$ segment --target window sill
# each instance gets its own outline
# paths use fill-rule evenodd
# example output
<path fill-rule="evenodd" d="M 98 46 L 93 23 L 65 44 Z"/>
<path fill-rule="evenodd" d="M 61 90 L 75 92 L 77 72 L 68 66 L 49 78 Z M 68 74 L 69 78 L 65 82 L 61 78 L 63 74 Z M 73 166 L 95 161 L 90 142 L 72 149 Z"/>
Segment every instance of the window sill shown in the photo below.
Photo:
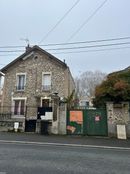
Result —
<path fill-rule="evenodd" d="M 17 90 L 14 92 L 25 92 L 25 90 Z"/>
<path fill-rule="evenodd" d="M 50 92 L 51 90 L 52 89 L 46 90 L 42 89 L 42 92 Z"/>
<path fill-rule="evenodd" d="M 18 118 L 23 119 L 25 119 L 25 116 L 23 115 L 12 115 L 11 118 L 13 119 L 17 118 L 18 120 Z"/>

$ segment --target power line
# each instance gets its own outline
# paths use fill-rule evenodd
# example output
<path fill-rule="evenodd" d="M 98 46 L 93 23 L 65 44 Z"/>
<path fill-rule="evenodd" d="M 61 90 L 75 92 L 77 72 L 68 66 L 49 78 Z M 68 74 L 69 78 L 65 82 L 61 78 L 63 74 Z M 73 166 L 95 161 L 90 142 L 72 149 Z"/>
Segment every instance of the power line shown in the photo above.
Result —
<path fill-rule="evenodd" d="M 25 48 L 25 46 L 18 46 L 14 45 L 16 46 L 0 46 L 0 48 Z"/>
<path fill-rule="evenodd" d="M 1 65 L 3 66 L 7 64 L 2 64 L 0 62 L 0 66 Z"/>
<path fill-rule="evenodd" d="M 77 51 L 63 52 L 54 52 L 51 54 L 65 54 L 78 53 L 92 52 L 98 52 L 102 51 L 100 52 L 104 51 L 108 51 L 119 50 L 126 49 L 130 49 L 130 47 L 121 47 L 117 48 L 113 48 L 105 49 L 91 50 Z"/>
<path fill-rule="evenodd" d="M 115 48 L 101 49 L 91 50 L 77 51 L 63 52 L 52 52 L 52 54 L 64 54 L 77 53 L 91 52 L 95 52 L 106 51 L 118 50 L 129 49 L 130 47 L 117 47 L 119 48 Z M 1 55 L 0 53 L 0 56 L 16 56 L 16 54 L 5 54 Z M 4 64 L 3 63 L 3 65 L 4 65 Z"/>
<path fill-rule="evenodd" d="M 95 40 L 81 41 L 72 42 L 62 43 L 51 43 L 40 45 L 37 46 L 52 46 L 67 45 L 73 45 L 80 44 L 91 43 L 102 42 L 113 41 L 126 40 L 130 39 L 130 36 L 125 37 L 114 38 L 106 39 L 101 39 Z M 6 46 L 0 46 L 0 50 L 2 48 L 8 49 L 9 48 L 13 49 L 11 48 L 25 48 L 25 46 L 21 46 L 15 45 L 12 46 L 8 45 Z M 32 44 L 31 46 L 33 46 Z"/>
<path fill-rule="evenodd" d="M 96 14 L 105 4 L 107 1 L 108 0 L 104 0 L 106 1 L 103 1 L 103 3 L 90 15 L 80 26 L 70 37 L 67 41 L 67 42 L 71 40 L 75 35 L 77 35 L 78 32 L 91 20 Z"/>
<path fill-rule="evenodd" d="M 40 45 L 38 46 L 54 46 L 63 45 L 67 45 L 80 44 L 90 43 L 101 42 L 111 41 L 115 41 L 118 40 L 116 41 L 121 40 L 125 40 L 130 39 L 130 37 L 120 37 L 118 38 L 104 39 L 99 40 L 95 40 L 83 41 L 76 42 L 62 43 L 58 43 L 50 44 L 52 43 L 48 44 Z"/>
<path fill-rule="evenodd" d="M 113 46 L 117 46 L 130 44 L 130 42 L 119 42 L 121 43 L 116 43 L 104 44 L 92 45 L 82 46 L 70 47 L 66 47 L 60 48 L 62 47 L 58 48 L 54 48 L 46 49 L 44 50 L 49 51 L 52 50 L 50 51 L 57 50 L 68 50 L 77 49 L 92 48 L 108 47 Z M 1 54 L 2 53 L 6 52 L 4 53 L 8 52 L 6 53 L 11 52 L 22 52 L 25 50 L 3 50 L 5 51 L 1 50 L 3 51 L 0 50 Z"/>
<path fill-rule="evenodd" d="M 5 56 L 17 56 L 19 54 L 0 54 L 0 57 Z"/>
<path fill-rule="evenodd" d="M 130 42 L 124 42 L 120 43 L 114 43 L 108 44 L 104 44 L 100 45 L 102 44 L 98 45 L 92 45 L 77 47 L 71 47 L 61 48 L 47 49 L 46 48 L 47 52 L 49 50 L 66 50 L 75 49 L 79 49 L 90 48 L 101 47 L 114 46 L 125 45 L 130 44 Z"/>
<path fill-rule="evenodd" d="M 15 52 L 24 52 L 24 50 L 3 50 L 5 51 L 1 50 L 3 51 L 0 50 L 1 53 L 4 53 L 8 52 L 6 53 Z"/>
<path fill-rule="evenodd" d="M 81 0 L 77 0 L 73 5 L 61 18 L 52 28 L 52 29 L 48 31 L 48 32 L 42 39 L 39 43 L 43 42 L 43 40 L 44 40 L 48 37 L 50 33 L 52 33 L 54 30 L 65 18 L 72 10 L 79 2 Z"/>

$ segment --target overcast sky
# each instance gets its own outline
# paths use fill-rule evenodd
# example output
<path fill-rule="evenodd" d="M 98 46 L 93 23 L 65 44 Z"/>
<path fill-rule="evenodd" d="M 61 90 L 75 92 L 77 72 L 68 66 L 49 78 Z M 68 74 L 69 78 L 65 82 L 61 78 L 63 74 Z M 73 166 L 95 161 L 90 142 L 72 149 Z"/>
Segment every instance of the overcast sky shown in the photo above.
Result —
<path fill-rule="evenodd" d="M 35 45 L 39 44 L 41 45 L 53 43 L 75 42 L 84 41 L 106 39 L 125 37 L 130 37 L 130 0 L 107 0 L 103 6 L 98 11 L 74 37 L 69 40 L 71 36 L 94 12 L 105 0 L 80 0 L 70 12 L 48 36 L 44 39 L 43 39 L 46 35 L 67 12 L 78 0 L 0 0 L 0 47 L 5 46 L 9 46 L 18 45 L 26 46 L 26 42 L 22 39 L 28 38 L 30 45 Z M 79 75 L 83 72 L 90 70 L 92 71 L 99 70 L 103 72 L 109 73 L 115 71 L 125 68 L 130 65 L 130 48 L 111 50 L 91 52 L 80 52 L 84 51 L 102 49 L 107 49 L 125 47 L 130 47 L 130 44 L 126 45 L 108 47 L 94 48 L 89 48 L 74 50 L 48 51 L 53 54 L 59 59 L 63 60 L 65 59 L 70 68 L 73 75 L 75 76 Z M 1 51 L 18 50 L 24 50 L 24 48 L 15 48 L 11 49 L 0 48 L 0 66 L 1 68 L 8 63 L 19 56 L 22 52 L 13 52 L 11 53 L 3 52 Z M 81 45 L 68 45 L 64 46 L 65 47 L 83 46 L 99 44 L 107 44 L 111 42 L 104 42 L 102 43 L 92 43 Z M 60 52 L 77 52 L 79 53 L 58 54 L 54 54 Z M 44 49 L 49 49 L 53 47 L 50 46 L 48 47 L 41 47 Z M 130 40 L 122 40 L 118 42 L 129 42 Z M 53 48 L 58 48 L 63 46 L 58 46 Z M 110 43 L 118 43 L 114 41 Z"/>

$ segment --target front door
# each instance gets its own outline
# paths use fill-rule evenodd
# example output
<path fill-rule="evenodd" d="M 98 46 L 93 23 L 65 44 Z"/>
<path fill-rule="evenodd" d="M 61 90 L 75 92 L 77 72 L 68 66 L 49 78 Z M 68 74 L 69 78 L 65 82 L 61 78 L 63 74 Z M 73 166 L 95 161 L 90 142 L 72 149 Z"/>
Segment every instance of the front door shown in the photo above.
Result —
<path fill-rule="evenodd" d="M 49 107 L 49 99 L 42 99 L 42 104 L 41 102 L 42 107 L 46 108 Z"/>
<path fill-rule="evenodd" d="M 25 123 L 25 132 L 35 132 L 36 128 L 36 120 L 26 120 Z"/>

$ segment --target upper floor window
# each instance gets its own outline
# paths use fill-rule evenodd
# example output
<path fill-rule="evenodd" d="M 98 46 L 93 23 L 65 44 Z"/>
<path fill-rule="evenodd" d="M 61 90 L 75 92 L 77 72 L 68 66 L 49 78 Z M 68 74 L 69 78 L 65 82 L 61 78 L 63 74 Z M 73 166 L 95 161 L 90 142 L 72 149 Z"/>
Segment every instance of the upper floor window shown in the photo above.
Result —
<path fill-rule="evenodd" d="M 16 89 L 19 91 L 23 91 L 25 88 L 26 78 L 26 74 L 24 73 L 19 73 L 21 74 L 17 74 L 17 80 L 16 78 L 17 82 L 16 85 Z"/>
<path fill-rule="evenodd" d="M 47 72 L 49 73 L 43 73 L 42 76 L 42 90 L 47 91 L 51 90 L 51 73 Z"/>
<path fill-rule="evenodd" d="M 1 75 L 0 78 L 0 95 L 2 95 L 3 91 L 4 80 L 4 76 Z"/>

